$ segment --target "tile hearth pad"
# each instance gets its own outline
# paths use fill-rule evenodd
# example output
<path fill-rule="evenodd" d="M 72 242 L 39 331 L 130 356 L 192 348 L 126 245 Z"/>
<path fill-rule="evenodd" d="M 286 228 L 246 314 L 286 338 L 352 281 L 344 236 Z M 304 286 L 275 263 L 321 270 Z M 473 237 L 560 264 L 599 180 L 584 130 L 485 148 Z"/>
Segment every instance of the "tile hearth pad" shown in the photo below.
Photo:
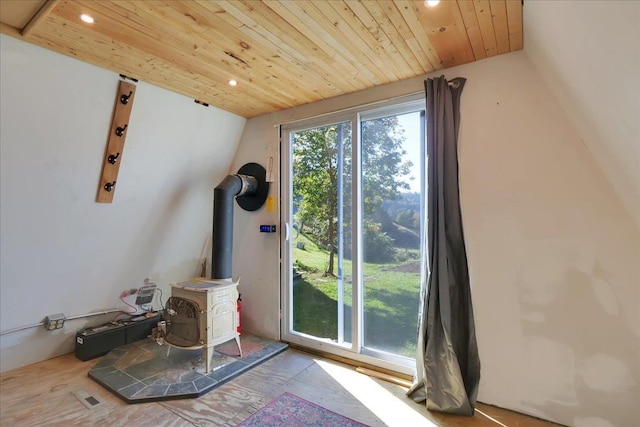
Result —
<path fill-rule="evenodd" d="M 205 394 L 244 372 L 287 349 L 289 345 L 255 336 L 241 335 L 241 342 L 246 342 L 246 347 L 253 347 L 254 351 L 238 359 L 215 351 L 212 357 L 212 371 L 206 374 L 202 350 L 188 350 L 166 345 L 158 345 L 153 339 L 146 339 L 116 348 L 102 358 L 88 373 L 89 377 L 128 403 L 137 403 L 198 397 Z"/>

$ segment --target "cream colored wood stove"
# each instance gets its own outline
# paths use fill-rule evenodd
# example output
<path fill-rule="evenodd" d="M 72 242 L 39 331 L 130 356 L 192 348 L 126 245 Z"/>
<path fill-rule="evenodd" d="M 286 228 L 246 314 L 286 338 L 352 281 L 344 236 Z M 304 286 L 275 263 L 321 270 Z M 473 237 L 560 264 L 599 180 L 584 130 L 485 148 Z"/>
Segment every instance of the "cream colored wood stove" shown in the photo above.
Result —
<path fill-rule="evenodd" d="M 202 348 L 204 355 L 206 373 L 211 371 L 211 360 L 214 346 L 235 339 L 238 346 L 240 357 L 242 353 L 239 335 L 237 331 L 238 321 L 237 306 L 239 278 L 234 281 L 230 279 L 217 279 L 195 278 L 184 282 L 172 284 L 172 298 L 180 298 L 193 302 L 198 308 L 198 325 L 199 334 L 197 345 L 186 347 L 195 349 Z M 171 341 L 167 340 L 169 344 L 185 348 L 178 340 Z"/>

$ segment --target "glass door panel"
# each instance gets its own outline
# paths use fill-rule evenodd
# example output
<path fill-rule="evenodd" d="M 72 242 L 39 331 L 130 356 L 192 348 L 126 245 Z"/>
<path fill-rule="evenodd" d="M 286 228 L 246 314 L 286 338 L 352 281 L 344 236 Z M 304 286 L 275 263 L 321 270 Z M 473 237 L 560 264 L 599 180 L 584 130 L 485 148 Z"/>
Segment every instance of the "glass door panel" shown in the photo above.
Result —
<path fill-rule="evenodd" d="M 292 291 L 293 331 L 341 344 L 350 343 L 351 337 L 351 215 L 351 122 L 343 122 L 290 133 L 292 153 L 292 213 L 293 217 L 292 250 Z"/>
<path fill-rule="evenodd" d="M 409 358 L 415 358 L 417 335 L 416 319 L 419 308 L 421 235 L 421 153 L 423 116 L 419 111 L 405 114 L 393 115 L 361 121 L 362 204 L 363 288 L 363 345 L 366 349 Z"/>
<path fill-rule="evenodd" d="M 414 372 L 420 287 L 420 264 L 423 241 L 423 193 L 424 100 L 420 100 L 373 111 L 337 113 L 329 118 L 316 118 L 283 128 L 287 155 L 283 160 L 283 223 L 290 225 L 288 234 L 283 237 L 283 338 L 292 343 L 410 374 Z"/>

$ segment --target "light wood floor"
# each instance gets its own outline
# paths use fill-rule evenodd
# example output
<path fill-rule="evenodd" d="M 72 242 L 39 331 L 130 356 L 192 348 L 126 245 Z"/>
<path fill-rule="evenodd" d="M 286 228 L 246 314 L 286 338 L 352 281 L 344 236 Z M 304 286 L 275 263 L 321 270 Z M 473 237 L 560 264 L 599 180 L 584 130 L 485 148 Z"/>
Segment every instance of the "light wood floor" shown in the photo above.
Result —
<path fill-rule="evenodd" d="M 479 403 L 475 417 L 460 417 L 427 412 L 423 404 L 418 404 L 407 398 L 402 387 L 357 373 L 353 367 L 316 356 L 290 349 L 200 398 L 131 405 L 127 404 L 87 377 L 87 372 L 99 359 L 86 362 L 79 361 L 71 354 L 0 374 L 0 426 L 16 426 L 165 426 L 234 426 L 276 397 L 287 391 L 341 414 L 371 426 L 398 426 L 491 427 L 506 426 L 549 427 L 558 425 Z M 82 405 L 75 395 L 84 391 L 102 402 L 90 409 Z"/>

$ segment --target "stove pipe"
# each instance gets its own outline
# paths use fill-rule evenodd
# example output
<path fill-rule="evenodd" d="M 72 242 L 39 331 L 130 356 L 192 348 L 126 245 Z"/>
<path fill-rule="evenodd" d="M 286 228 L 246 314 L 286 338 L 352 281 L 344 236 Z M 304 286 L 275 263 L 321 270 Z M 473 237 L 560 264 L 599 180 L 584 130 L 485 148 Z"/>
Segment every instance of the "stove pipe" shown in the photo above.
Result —
<path fill-rule="evenodd" d="M 213 222 L 212 258 L 211 279 L 232 279 L 232 273 L 233 218 L 234 201 L 235 197 L 244 195 L 251 196 L 255 195 L 258 189 L 258 180 L 253 176 L 238 174 L 233 175 L 229 175 L 214 189 Z"/>

